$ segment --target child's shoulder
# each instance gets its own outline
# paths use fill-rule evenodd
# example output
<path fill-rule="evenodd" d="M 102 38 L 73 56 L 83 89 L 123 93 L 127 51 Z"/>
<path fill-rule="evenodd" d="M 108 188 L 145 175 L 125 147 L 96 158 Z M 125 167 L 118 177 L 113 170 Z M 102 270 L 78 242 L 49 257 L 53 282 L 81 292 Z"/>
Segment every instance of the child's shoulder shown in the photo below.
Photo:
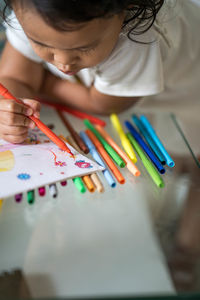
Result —
<path fill-rule="evenodd" d="M 120 69 L 124 69 L 125 66 L 135 66 L 142 63 L 146 60 L 151 59 L 152 55 L 155 56 L 154 51 L 159 47 L 158 40 L 158 33 L 152 27 L 149 31 L 139 36 L 134 35 L 128 36 L 127 31 L 122 31 L 119 36 L 118 40 L 115 46 L 109 56 L 101 63 L 97 67 L 100 69 L 117 68 L 117 65 Z"/>

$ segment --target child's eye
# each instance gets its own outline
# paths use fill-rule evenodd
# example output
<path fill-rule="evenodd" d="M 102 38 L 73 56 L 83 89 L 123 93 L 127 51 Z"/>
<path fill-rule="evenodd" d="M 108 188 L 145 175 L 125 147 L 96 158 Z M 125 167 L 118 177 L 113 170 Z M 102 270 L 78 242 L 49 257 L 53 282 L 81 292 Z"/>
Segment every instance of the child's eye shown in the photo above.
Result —
<path fill-rule="evenodd" d="M 35 43 L 36 46 L 40 48 L 48 48 L 46 46 L 38 43 Z"/>
<path fill-rule="evenodd" d="M 81 53 L 88 54 L 95 50 L 96 47 L 91 47 L 93 48 L 80 48 L 79 50 Z"/>
<path fill-rule="evenodd" d="M 37 48 L 42 48 L 43 49 L 48 48 L 48 47 L 33 40 L 32 41 Z"/>
<path fill-rule="evenodd" d="M 88 54 L 95 50 L 95 48 L 98 46 L 93 46 L 95 47 L 87 48 L 79 48 L 78 51 L 84 54 Z M 41 44 L 34 41 L 33 42 L 38 48 L 47 49 L 50 47 Z"/>

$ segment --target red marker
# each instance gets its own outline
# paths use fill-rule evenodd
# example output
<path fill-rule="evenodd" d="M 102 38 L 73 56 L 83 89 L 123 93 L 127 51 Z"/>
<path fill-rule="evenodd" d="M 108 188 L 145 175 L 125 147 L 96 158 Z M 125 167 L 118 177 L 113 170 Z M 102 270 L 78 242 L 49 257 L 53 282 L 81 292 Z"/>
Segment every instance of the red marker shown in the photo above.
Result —
<path fill-rule="evenodd" d="M 41 121 L 37 118 L 33 116 L 29 116 L 28 118 L 30 118 L 42 132 L 46 134 L 61 150 L 66 151 L 73 157 L 75 156 L 73 154 L 64 142 L 54 133 Z M 23 103 L 22 101 L 16 98 L 1 84 L 0 85 L 0 94 L 6 99 L 12 99 L 16 101 L 18 103 Z"/>
<path fill-rule="evenodd" d="M 76 117 L 82 119 L 86 119 L 90 120 L 91 123 L 102 126 L 104 127 L 106 124 L 106 122 L 98 118 L 84 112 L 73 109 L 64 105 L 58 103 L 48 102 L 47 100 L 39 98 L 35 98 L 37 99 L 44 104 L 45 104 L 61 111 L 64 111 L 71 114 Z"/>

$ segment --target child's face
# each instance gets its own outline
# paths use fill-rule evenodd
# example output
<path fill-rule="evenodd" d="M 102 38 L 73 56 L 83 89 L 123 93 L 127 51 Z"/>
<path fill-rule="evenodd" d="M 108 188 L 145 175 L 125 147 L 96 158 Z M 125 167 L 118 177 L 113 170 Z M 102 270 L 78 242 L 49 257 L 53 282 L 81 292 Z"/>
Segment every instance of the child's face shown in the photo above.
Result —
<path fill-rule="evenodd" d="M 58 31 L 46 24 L 38 14 L 33 10 L 25 11 L 18 9 L 16 12 L 17 17 L 23 28 L 35 52 L 43 59 L 56 66 L 60 70 L 66 74 L 73 75 L 82 69 L 95 66 L 101 62 L 110 54 L 116 43 L 123 23 L 124 18 L 123 14 L 114 16 L 109 18 L 99 19 L 95 19 L 89 22 L 81 24 L 82 26 L 73 25 L 73 30 L 69 31 Z"/>

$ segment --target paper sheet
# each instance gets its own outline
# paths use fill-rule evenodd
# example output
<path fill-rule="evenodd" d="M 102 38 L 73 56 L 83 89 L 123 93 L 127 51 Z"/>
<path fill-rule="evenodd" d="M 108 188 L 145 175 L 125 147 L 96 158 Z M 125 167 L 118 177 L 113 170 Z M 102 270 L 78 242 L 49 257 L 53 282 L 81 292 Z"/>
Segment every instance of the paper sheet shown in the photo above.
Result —
<path fill-rule="evenodd" d="M 38 128 L 30 131 L 27 140 L 22 144 L 11 144 L 0 139 L 0 198 L 4 198 L 24 191 L 31 190 L 44 185 L 74 177 L 80 176 L 102 170 L 103 168 L 79 153 L 69 145 L 68 146 L 76 158 L 71 157 L 70 154 L 58 148 L 58 146 L 51 142 Z"/>

